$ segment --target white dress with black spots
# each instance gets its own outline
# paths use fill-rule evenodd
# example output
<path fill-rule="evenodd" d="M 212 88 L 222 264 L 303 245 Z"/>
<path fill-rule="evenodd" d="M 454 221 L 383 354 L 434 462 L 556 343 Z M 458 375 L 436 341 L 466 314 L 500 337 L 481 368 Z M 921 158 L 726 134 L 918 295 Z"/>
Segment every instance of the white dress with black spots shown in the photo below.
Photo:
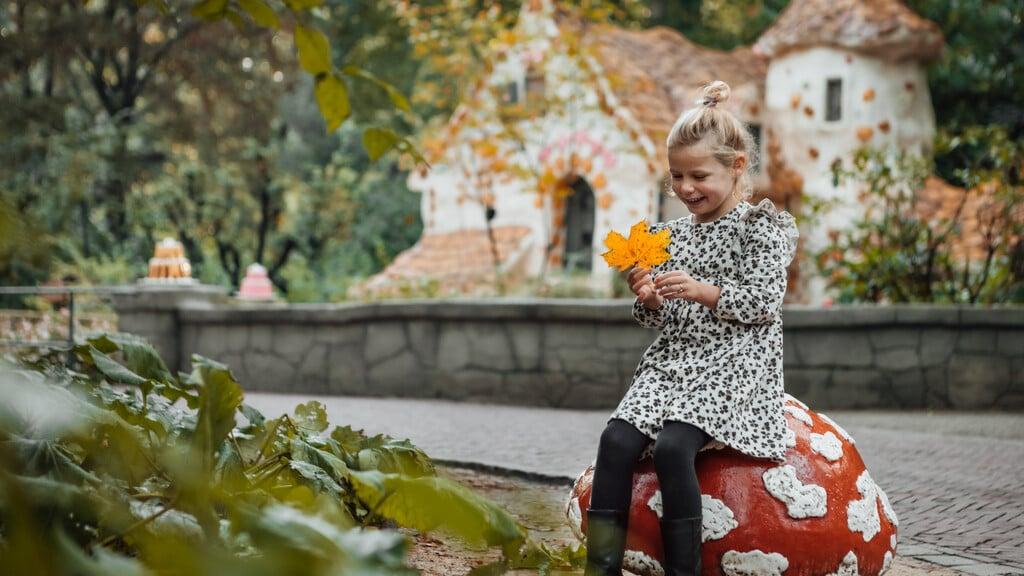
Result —
<path fill-rule="evenodd" d="M 786 423 L 784 413 L 782 302 L 786 289 L 787 267 L 795 254 L 799 233 L 792 215 L 776 209 L 767 198 L 755 206 L 744 201 L 716 220 L 701 224 L 689 216 L 650 226 L 652 233 L 668 227 L 671 231 L 670 260 L 652 269 L 652 276 L 680 269 L 699 281 L 722 287 L 716 309 L 683 299 L 666 300 L 658 310 L 649 310 L 637 299 L 633 307 L 633 317 L 643 326 L 661 331 L 644 353 L 629 388 L 609 419 L 620 417 L 654 440 L 666 420 L 684 421 L 704 430 L 715 440 L 754 457 L 784 461 Z"/>

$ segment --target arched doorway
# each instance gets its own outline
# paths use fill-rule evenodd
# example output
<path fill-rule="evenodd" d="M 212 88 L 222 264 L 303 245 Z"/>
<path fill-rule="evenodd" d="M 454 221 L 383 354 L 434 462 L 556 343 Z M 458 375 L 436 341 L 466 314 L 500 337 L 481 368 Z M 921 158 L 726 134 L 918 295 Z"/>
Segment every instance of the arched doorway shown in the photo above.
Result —
<path fill-rule="evenodd" d="M 577 270 L 589 272 L 592 268 L 593 250 L 593 238 L 595 223 L 595 200 L 593 190 L 584 178 L 577 178 L 572 185 L 573 193 L 566 199 L 565 216 L 565 256 L 563 260 L 563 268 L 568 271 Z"/>

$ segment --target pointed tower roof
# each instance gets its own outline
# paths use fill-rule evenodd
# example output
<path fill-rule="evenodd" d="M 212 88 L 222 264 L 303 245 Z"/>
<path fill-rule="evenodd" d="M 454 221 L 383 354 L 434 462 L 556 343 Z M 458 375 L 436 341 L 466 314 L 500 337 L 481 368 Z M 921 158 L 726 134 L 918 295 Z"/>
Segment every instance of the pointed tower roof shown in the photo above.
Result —
<path fill-rule="evenodd" d="M 906 60 L 932 61 L 940 55 L 944 43 L 943 34 L 937 24 L 918 15 L 899 0 L 793 0 L 773 24 L 754 45 L 754 53 L 771 58 L 777 57 L 792 51 L 820 46 L 843 48 L 895 61 Z"/>

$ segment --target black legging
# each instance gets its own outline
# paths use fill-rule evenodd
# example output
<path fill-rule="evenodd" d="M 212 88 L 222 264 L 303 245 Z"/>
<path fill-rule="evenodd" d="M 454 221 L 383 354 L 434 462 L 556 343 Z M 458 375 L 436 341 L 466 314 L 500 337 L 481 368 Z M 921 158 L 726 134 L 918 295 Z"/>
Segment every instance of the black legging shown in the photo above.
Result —
<path fill-rule="evenodd" d="M 701 429 L 688 423 L 666 420 L 655 442 L 653 457 L 662 496 L 663 518 L 697 517 L 701 515 L 701 495 L 694 466 L 696 454 L 710 439 L 709 435 Z M 630 423 L 617 418 L 610 420 L 601 436 L 592 484 L 591 508 L 602 509 L 628 510 L 632 494 L 632 480 L 634 469 L 641 453 L 651 440 Z"/>

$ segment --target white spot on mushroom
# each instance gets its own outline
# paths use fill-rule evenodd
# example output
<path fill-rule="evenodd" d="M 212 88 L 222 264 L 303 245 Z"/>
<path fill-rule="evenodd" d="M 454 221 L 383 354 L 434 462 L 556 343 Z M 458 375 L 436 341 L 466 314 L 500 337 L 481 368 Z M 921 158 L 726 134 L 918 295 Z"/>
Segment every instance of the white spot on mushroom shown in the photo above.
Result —
<path fill-rule="evenodd" d="M 897 537 L 896 533 L 893 533 L 890 537 L 890 546 L 894 551 L 897 547 Z"/>
<path fill-rule="evenodd" d="M 823 434 L 810 433 L 810 445 L 812 450 L 820 454 L 832 463 L 838 460 L 843 456 L 842 442 L 830 431 Z"/>
<path fill-rule="evenodd" d="M 815 484 L 803 484 L 796 476 L 796 469 L 791 465 L 784 465 L 766 470 L 762 475 L 765 487 L 772 496 L 786 504 L 788 515 L 793 518 L 823 517 L 827 512 L 827 495 L 825 489 Z"/>
<path fill-rule="evenodd" d="M 664 576 L 664 569 L 658 561 L 641 551 L 627 549 L 624 553 L 623 562 L 623 567 L 630 572 L 637 574 L 643 574 L 651 576 Z"/>
<path fill-rule="evenodd" d="M 857 557 L 853 551 L 849 551 L 844 557 L 836 571 L 828 574 L 827 576 L 859 576 Z"/>
<path fill-rule="evenodd" d="M 574 496 L 568 500 L 566 512 L 570 526 L 573 532 L 581 541 L 585 540 L 585 536 L 582 531 L 582 516 L 578 498 Z"/>
<path fill-rule="evenodd" d="M 760 550 L 755 550 L 747 552 L 739 552 L 732 549 L 723 554 L 721 562 L 721 568 L 727 576 L 780 576 L 788 568 L 789 563 L 786 557 L 778 553 L 766 553 Z"/>
<path fill-rule="evenodd" d="M 858 478 L 856 485 L 858 490 L 863 497 L 858 500 L 851 500 L 847 506 L 848 526 L 852 532 L 861 532 L 865 542 L 869 541 L 881 530 L 877 506 L 878 497 L 877 488 L 869 473 L 865 470 Z"/>
<path fill-rule="evenodd" d="M 891 551 L 886 551 L 883 560 L 883 565 L 880 572 L 878 576 L 880 576 L 886 572 L 887 572 L 891 565 L 893 559 L 893 555 Z"/>
<path fill-rule="evenodd" d="M 732 530 L 737 527 L 738 523 L 732 510 L 722 501 L 702 493 L 702 541 L 716 540 L 722 538 Z"/>
<path fill-rule="evenodd" d="M 795 406 L 788 405 L 784 407 L 785 412 L 789 413 L 795 418 L 805 424 L 809 427 L 813 427 L 813 422 L 809 414 L 802 409 Z"/>
<path fill-rule="evenodd" d="M 882 504 L 883 511 L 888 520 L 895 526 L 899 525 L 898 519 L 894 509 L 891 504 L 886 494 L 882 489 L 882 488 L 876 485 L 876 489 Z"/>
<path fill-rule="evenodd" d="M 787 448 L 791 448 L 796 446 L 796 433 L 791 429 L 787 425 L 786 431 L 784 435 L 784 443 Z"/>
<path fill-rule="evenodd" d="M 702 493 L 702 541 L 721 539 L 730 531 L 738 526 L 734 513 L 724 502 Z M 663 504 L 661 491 L 657 490 L 647 502 L 647 506 L 656 514 L 659 519 L 663 517 Z"/>
<path fill-rule="evenodd" d="M 805 410 L 809 409 L 808 405 L 799 400 L 788 393 L 784 393 L 785 400 L 792 402 L 796 404 Z"/>
<path fill-rule="evenodd" d="M 663 516 L 662 494 L 661 494 L 660 490 L 656 490 L 653 496 L 648 500 L 647 505 L 651 510 L 655 512 L 659 519 Z"/>
<path fill-rule="evenodd" d="M 851 444 L 855 444 L 855 440 L 838 424 L 826 415 L 819 412 L 818 414 L 819 418 L 820 418 L 832 426 L 835 430 L 837 432 Z"/>

